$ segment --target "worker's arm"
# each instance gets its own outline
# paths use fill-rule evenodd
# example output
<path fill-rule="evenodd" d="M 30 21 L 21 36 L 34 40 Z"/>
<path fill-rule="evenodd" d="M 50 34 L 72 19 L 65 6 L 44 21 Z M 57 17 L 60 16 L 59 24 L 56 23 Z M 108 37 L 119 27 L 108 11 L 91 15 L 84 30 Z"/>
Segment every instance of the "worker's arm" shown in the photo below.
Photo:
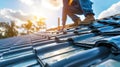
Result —
<path fill-rule="evenodd" d="M 62 24 L 65 25 L 66 23 L 67 15 L 66 10 L 63 6 L 62 18 Z"/>
<path fill-rule="evenodd" d="M 65 27 L 67 16 L 67 10 L 68 4 L 68 0 L 63 0 L 63 4 L 62 17 L 62 21 L 63 29 Z"/>

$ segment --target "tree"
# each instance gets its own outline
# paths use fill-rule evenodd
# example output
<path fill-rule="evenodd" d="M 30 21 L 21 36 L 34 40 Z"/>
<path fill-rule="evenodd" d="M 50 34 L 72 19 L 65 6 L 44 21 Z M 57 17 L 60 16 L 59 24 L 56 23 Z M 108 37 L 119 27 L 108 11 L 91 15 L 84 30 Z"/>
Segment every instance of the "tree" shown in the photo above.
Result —
<path fill-rule="evenodd" d="M 32 28 L 33 24 L 32 21 L 28 20 L 27 23 L 28 24 L 23 24 L 22 26 L 27 32 L 27 34 L 30 34 L 32 32 Z"/>
<path fill-rule="evenodd" d="M 45 18 L 40 18 L 38 22 L 37 21 L 37 26 L 38 26 L 40 31 L 45 30 L 46 30 L 46 27 Z"/>
<path fill-rule="evenodd" d="M 4 33 L 4 37 L 10 37 L 17 36 L 18 35 L 18 31 L 16 29 L 16 25 L 14 21 L 10 21 L 12 22 L 7 23 L 9 22 L 2 22 L 0 23 L 0 27 L 1 27 L 5 30 L 3 31 L 2 32 L 1 34 Z"/>

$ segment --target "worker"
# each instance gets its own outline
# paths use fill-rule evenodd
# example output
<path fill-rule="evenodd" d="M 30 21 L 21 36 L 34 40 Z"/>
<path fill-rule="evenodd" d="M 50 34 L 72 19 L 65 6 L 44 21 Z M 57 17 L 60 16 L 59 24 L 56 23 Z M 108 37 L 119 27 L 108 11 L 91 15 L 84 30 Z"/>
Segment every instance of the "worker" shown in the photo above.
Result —
<path fill-rule="evenodd" d="M 63 5 L 62 18 L 62 25 L 63 25 L 61 30 L 64 30 L 67 18 L 67 14 L 74 22 L 74 24 L 72 25 L 76 26 L 84 24 L 89 24 L 93 21 L 95 20 L 94 15 L 95 15 L 92 9 L 92 5 L 93 3 L 89 0 L 63 0 Z M 80 18 L 81 17 L 76 16 L 78 15 L 84 15 L 85 17 L 85 18 L 82 22 Z"/>

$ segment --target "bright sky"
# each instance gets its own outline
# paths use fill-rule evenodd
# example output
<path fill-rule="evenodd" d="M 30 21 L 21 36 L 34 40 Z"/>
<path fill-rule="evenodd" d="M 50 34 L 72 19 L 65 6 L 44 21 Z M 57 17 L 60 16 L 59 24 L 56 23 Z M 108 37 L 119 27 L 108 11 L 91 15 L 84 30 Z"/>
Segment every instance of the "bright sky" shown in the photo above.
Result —
<path fill-rule="evenodd" d="M 25 22 L 25 20 L 29 19 L 34 20 L 34 16 L 41 17 L 47 18 L 46 19 L 46 23 L 49 29 L 51 27 L 57 26 L 57 18 L 60 17 L 61 19 L 62 11 L 62 4 L 61 0 L 0 0 L 0 21 L 5 21 L 14 20 L 18 22 L 19 23 Z M 115 14 L 116 13 L 120 13 L 119 10 L 120 12 L 120 1 L 118 0 L 90 0 L 94 3 L 93 5 L 93 9 L 96 15 L 94 16 L 97 18 L 99 17 L 100 18 Z M 70 18 L 69 18 L 67 22 L 67 23 L 71 23 L 72 22 Z"/>

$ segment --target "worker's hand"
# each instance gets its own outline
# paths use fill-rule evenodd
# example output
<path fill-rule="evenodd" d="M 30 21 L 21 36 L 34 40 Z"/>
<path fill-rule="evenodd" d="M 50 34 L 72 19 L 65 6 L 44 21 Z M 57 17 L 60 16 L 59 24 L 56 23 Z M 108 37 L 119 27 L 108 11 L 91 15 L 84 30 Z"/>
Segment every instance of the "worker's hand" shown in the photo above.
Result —
<path fill-rule="evenodd" d="M 62 27 L 61 31 L 65 30 L 64 29 L 64 27 Z"/>

